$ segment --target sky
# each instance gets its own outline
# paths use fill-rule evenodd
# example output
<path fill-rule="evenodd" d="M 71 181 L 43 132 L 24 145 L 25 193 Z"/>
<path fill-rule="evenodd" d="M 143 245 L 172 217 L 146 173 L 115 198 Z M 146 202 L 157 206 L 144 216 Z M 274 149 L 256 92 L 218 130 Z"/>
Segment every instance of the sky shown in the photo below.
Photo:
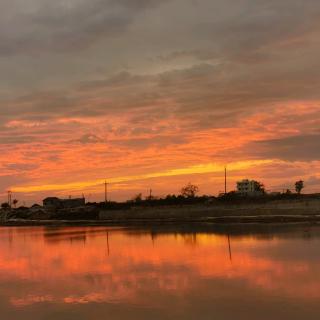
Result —
<path fill-rule="evenodd" d="M 180 192 L 181 187 L 189 182 L 199 185 L 200 194 L 217 194 L 224 189 L 224 165 L 228 166 L 228 190 L 233 190 L 238 179 L 247 178 L 262 181 L 270 191 L 293 189 L 295 181 L 303 179 L 306 186 L 303 192 L 320 192 L 320 2 L 316 0 L 116 0 L 1 0 L 0 5 L 0 200 L 5 202 L 7 190 L 12 190 L 19 201 L 30 204 L 50 195 L 65 197 L 84 195 L 91 201 L 103 200 L 104 180 L 109 182 L 109 195 L 112 200 L 131 199 L 136 193 L 149 194 L 150 187 L 157 196 Z"/>

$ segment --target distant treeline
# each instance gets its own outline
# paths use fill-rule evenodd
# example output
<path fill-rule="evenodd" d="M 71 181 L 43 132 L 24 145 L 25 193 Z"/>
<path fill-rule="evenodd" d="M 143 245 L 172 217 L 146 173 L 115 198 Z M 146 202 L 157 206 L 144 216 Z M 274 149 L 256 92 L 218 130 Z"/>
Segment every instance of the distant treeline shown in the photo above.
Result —
<path fill-rule="evenodd" d="M 320 199 L 320 194 L 301 194 L 289 193 L 269 194 L 265 194 L 258 196 L 245 196 L 231 191 L 230 193 L 224 194 L 217 197 L 207 195 L 187 197 L 180 195 L 168 195 L 162 198 L 150 198 L 142 199 L 139 195 L 134 199 L 124 202 L 103 202 L 99 203 L 93 202 L 88 202 L 86 206 L 94 206 L 101 209 L 112 210 L 118 210 L 129 209 L 135 207 L 148 207 L 169 206 L 192 205 L 203 204 L 210 205 L 214 204 L 216 205 L 235 204 L 258 203 L 263 203 L 280 200 L 289 200 Z"/>

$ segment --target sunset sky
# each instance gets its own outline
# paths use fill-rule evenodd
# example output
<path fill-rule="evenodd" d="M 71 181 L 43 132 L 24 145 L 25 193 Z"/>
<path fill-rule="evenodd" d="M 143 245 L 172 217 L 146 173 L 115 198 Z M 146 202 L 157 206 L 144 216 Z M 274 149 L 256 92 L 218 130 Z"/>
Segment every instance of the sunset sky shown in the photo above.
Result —
<path fill-rule="evenodd" d="M 200 194 L 216 194 L 224 188 L 223 177 L 224 165 L 229 167 L 228 190 L 234 189 L 236 180 L 248 178 L 262 181 L 268 190 L 277 191 L 294 187 L 294 181 L 304 179 L 306 187 L 303 192 L 320 192 L 320 0 L 54 0 L 5 0 L 0 2 L 0 202 L 6 201 L 6 191 L 10 189 L 21 203 L 32 204 L 51 194 L 63 197 L 85 195 L 89 201 L 103 200 L 103 183 L 105 179 L 110 183 L 110 196 L 112 200 L 127 200 L 140 191 L 146 196 L 151 187 L 156 196 L 179 192 L 182 186 L 189 182 L 199 185 Z"/>

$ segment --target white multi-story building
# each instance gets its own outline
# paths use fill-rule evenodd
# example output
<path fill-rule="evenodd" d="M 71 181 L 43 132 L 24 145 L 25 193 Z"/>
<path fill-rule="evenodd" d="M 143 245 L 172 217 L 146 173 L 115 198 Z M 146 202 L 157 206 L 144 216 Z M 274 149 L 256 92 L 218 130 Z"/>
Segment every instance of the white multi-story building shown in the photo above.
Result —
<path fill-rule="evenodd" d="M 261 188 L 260 183 L 254 180 L 252 180 L 244 179 L 244 180 L 237 182 L 237 192 L 244 195 L 260 195 L 264 192 L 263 191 Z"/>

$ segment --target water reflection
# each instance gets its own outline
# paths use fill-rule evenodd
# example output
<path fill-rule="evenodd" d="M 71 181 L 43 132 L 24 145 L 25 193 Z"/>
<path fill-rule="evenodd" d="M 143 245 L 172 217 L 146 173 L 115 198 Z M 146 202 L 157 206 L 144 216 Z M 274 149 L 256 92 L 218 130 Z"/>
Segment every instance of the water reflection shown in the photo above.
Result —
<path fill-rule="evenodd" d="M 307 226 L 275 231 L 263 230 L 256 232 L 240 230 L 216 231 L 200 230 L 196 231 L 159 229 L 145 230 L 98 227 L 35 228 L 0 228 L 0 309 L 3 319 L 101 319 L 107 317 L 111 319 L 197 319 L 234 319 L 269 319 L 273 316 L 277 319 L 300 319 L 306 316 L 310 319 L 319 319 L 320 277 L 319 268 L 320 228 Z"/>

